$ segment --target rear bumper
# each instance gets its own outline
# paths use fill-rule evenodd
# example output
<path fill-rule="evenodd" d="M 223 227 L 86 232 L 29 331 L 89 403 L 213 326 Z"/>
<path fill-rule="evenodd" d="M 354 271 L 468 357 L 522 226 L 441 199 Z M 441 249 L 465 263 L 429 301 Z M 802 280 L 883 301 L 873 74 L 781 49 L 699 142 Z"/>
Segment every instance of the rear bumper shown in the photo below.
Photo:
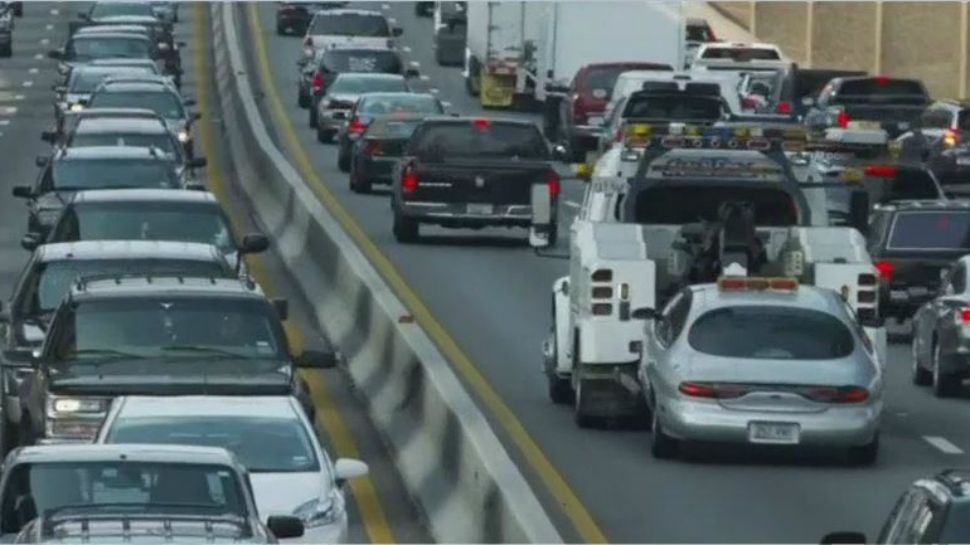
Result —
<path fill-rule="evenodd" d="M 355 166 L 358 176 L 375 184 L 390 185 L 392 184 L 393 171 L 399 159 L 398 157 L 368 157 L 358 156 Z"/>
<path fill-rule="evenodd" d="M 337 131 L 345 124 L 348 118 L 349 110 L 331 110 L 318 110 L 317 124 L 320 129 L 326 130 Z"/>
<path fill-rule="evenodd" d="M 397 204 L 396 208 L 403 216 L 427 223 L 434 223 L 447 226 L 466 227 L 492 226 L 529 227 L 531 223 L 532 209 L 531 205 L 494 205 L 493 209 L 491 214 L 478 214 L 473 211 L 469 212 L 468 203 L 453 203 L 410 201 L 405 201 Z"/>
<path fill-rule="evenodd" d="M 666 433 L 677 439 L 686 440 L 758 445 L 766 444 L 749 440 L 749 427 L 752 422 L 771 423 L 795 423 L 799 429 L 798 442 L 787 446 L 861 446 L 872 442 L 878 431 L 882 407 L 882 401 L 857 406 L 831 407 L 819 413 L 796 413 L 772 411 L 750 411 L 727 409 L 716 402 L 689 400 L 680 397 L 660 400 L 658 417 Z"/>
<path fill-rule="evenodd" d="M 909 318 L 924 304 L 934 298 L 936 292 L 936 288 L 925 286 L 909 286 L 905 288 L 893 287 L 885 287 L 880 290 L 880 310 L 883 316 L 890 316 L 904 318 Z"/>

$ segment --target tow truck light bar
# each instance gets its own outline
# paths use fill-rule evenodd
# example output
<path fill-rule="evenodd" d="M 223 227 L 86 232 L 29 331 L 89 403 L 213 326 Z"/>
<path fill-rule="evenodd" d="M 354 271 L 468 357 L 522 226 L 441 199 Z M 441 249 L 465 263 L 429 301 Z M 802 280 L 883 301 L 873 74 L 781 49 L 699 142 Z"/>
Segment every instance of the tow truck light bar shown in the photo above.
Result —
<path fill-rule="evenodd" d="M 787 151 L 804 151 L 807 146 L 807 132 L 800 128 L 774 129 L 757 126 L 725 127 L 708 127 L 686 124 L 655 125 L 647 123 L 633 123 L 626 126 L 623 131 L 624 146 L 630 152 L 639 149 L 653 148 L 672 149 L 718 149 L 768 151 L 775 148 Z M 635 160 L 631 154 L 630 159 Z"/>
<path fill-rule="evenodd" d="M 797 279 L 785 277 L 753 277 L 731 276 L 723 276 L 717 279 L 717 284 L 720 291 L 765 291 L 767 290 L 793 292 L 797 290 L 799 284 Z"/>

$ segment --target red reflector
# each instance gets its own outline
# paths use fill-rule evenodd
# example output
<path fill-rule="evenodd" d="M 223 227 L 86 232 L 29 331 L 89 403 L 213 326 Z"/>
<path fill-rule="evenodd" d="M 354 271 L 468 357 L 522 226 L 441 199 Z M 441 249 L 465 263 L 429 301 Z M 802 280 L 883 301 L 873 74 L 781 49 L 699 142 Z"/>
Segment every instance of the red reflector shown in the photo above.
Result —
<path fill-rule="evenodd" d="M 881 260 L 874 263 L 875 268 L 878 270 L 880 278 L 887 280 L 891 280 L 894 267 L 890 261 Z"/>
<path fill-rule="evenodd" d="M 780 101 L 777 106 L 777 113 L 787 114 L 791 113 L 792 109 L 792 104 L 788 101 Z"/>
<path fill-rule="evenodd" d="M 960 313 L 960 317 L 963 322 L 970 322 L 970 307 L 965 307 L 961 309 Z"/>
<path fill-rule="evenodd" d="M 314 91 L 318 91 L 322 90 L 324 82 L 323 74 L 319 71 L 315 71 L 313 75 L 312 83 L 312 87 Z"/>
<path fill-rule="evenodd" d="M 405 169 L 405 170 L 402 176 L 401 184 L 403 192 L 408 193 L 412 193 L 418 188 L 418 177 L 410 166 Z"/>
<path fill-rule="evenodd" d="M 849 116 L 846 111 L 842 110 L 837 115 L 836 122 L 838 126 L 842 128 L 846 128 L 851 120 Z"/>
<path fill-rule="evenodd" d="M 682 382 L 679 386 L 679 390 L 682 394 L 693 397 L 713 398 L 717 398 L 717 391 L 711 386 L 706 384 L 690 382 Z"/>
<path fill-rule="evenodd" d="M 489 127 L 490 123 L 489 119 L 483 118 L 475 118 L 472 122 L 474 128 L 479 129 L 485 129 Z"/>
<path fill-rule="evenodd" d="M 550 196 L 554 197 L 558 196 L 561 190 L 560 179 L 558 175 L 554 170 L 549 170 L 546 176 L 546 182 Z"/>
<path fill-rule="evenodd" d="M 353 134 L 359 134 L 364 132 L 367 126 L 359 117 L 355 117 L 348 123 L 348 131 Z"/>
<path fill-rule="evenodd" d="M 886 178 L 892 178 L 896 176 L 898 172 L 898 168 L 894 165 L 867 165 L 864 170 L 866 176 Z"/>
<path fill-rule="evenodd" d="M 890 78 L 888 76 L 884 75 L 878 75 L 874 77 L 874 80 L 877 85 L 885 85 L 889 83 L 890 82 Z"/>
<path fill-rule="evenodd" d="M 813 388 L 806 393 L 806 397 L 819 402 L 836 403 L 857 403 L 866 401 L 869 397 L 869 392 L 864 388 L 852 386 L 846 387 L 821 387 Z"/>

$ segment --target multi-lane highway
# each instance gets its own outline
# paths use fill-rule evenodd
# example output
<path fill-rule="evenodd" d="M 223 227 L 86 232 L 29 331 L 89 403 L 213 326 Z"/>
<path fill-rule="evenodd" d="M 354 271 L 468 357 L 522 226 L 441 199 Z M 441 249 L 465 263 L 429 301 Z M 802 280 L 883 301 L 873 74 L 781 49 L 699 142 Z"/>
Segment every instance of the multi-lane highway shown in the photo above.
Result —
<path fill-rule="evenodd" d="M 38 172 L 33 158 L 49 153 L 50 147 L 39 138 L 53 120 L 52 86 L 58 81 L 56 63 L 45 56 L 50 49 L 60 46 L 67 36 L 67 23 L 89 7 L 87 3 L 63 2 L 52 3 L 27 2 L 24 17 L 16 20 L 13 58 L 0 59 L 0 196 L 0 282 L 0 293 L 5 299 L 12 290 L 28 254 L 19 246 L 26 227 L 26 208 L 23 201 L 9 196 L 13 185 L 33 183 Z M 353 542 L 431 542 L 420 514 L 408 498 L 393 463 L 350 386 L 338 371 L 315 371 L 307 374 L 318 416 L 318 426 L 323 443 L 334 456 L 347 456 L 366 460 L 372 469 L 368 478 L 353 482 L 350 489 L 354 499 L 350 503 L 350 537 Z M 203 115 L 197 147 L 209 160 L 206 181 L 226 208 L 239 232 L 249 232 L 254 227 L 251 214 L 231 183 L 232 163 L 219 139 L 220 127 L 211 76 L 211 44 L 209 38 L 208 9 L 201 4 L 183 4 L 177 29 L 178 39 L 189 43 L 182 53 L 184 70 L 183 95 L 197 99 Z M 268 292 L 286 297 L 296 293 L 279 261 L 269 252 L 249 262 L 255 276 Z M 308 303 L 292 298 L 287 332 L 296 346 L 316 329 Z"/>
<path fill-rule="evenodd" d="M 296 100 L 297 59 L 301 50 L 300 39 L 275 35 L 272 4 L 264 3 L 250 9 L 249 44 L 257 86 L 262 92 L 265 117 L 270 120 L 281 146 L 306 177 L 322 180 L 392 265 L 381 269 L 461 374 L 491 418 L 496 429 L 568 540 L 679 542 L 813 542 L 830 529 L 856 528 L 875 533 L 901 490 L 915 478 L 949 466 L 965 464 L 970 435 L 961 424 L 967 399 L 938 400 L 909 382 L 909 347 L 896 345 L 889 350 L 887 403 L 879 462 L 872 468 L 849 468 L 822 453 L 796 458 L 772 453 L 753 455 L 719 449 L 697 452 L 686 461 L 659 461 L 649 456 L 647 432 L 621 429 L 580 430 L 573 424 L 570 409 L 551 405 L 545 394 L 545 379 L 540 372 L 539 346 L 550 325 L 550 284 L 566 270 L 566 261 L 534 256 L 521 232 L 498 230 L 459 232 L 428 228 L 426 239 L 419 245 L 400 245 L 393 240 L 387 195 L 354 195 L 348 190 L 347 177 L 336 168 L 336 147 L 317 143 Z M 465 92 L 459 69 L 438 67 L 433 61 L 430 19 L 416 19 L 411 3 L 369 3 L 370 8 L 385 11 L 405 29 L 401 41 L 404 51 L 420 63 L 425 85 L 434 90 L 458 112 L 524 116 L 483 110 Z M 562 213 L 567 225 L 583 189 L 580 181 L 566 183 Z M 730 35 L 735 29 L 716 29 L 720 35 Z"/>

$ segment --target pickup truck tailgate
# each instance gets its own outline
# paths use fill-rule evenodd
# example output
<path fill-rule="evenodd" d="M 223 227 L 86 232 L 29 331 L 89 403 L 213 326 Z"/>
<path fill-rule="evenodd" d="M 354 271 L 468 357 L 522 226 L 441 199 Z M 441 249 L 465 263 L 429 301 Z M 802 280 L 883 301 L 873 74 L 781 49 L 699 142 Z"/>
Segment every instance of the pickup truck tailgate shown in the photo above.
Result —
<path fill-rule="evenodd" d="M 434 163 L 415 161 L 413 167 L 418 179 L 417 189 L 405 195 L 405 200 L 453 203 L 488 203 L 497 205 L 518 204 L 525 205 L 530 204 L 532 183 L 544 183 L 552 170 L 548 163 L 540 161 L 518 161 L 513 159 L 495 160 L 469 160 L 452 160 Z"/>

